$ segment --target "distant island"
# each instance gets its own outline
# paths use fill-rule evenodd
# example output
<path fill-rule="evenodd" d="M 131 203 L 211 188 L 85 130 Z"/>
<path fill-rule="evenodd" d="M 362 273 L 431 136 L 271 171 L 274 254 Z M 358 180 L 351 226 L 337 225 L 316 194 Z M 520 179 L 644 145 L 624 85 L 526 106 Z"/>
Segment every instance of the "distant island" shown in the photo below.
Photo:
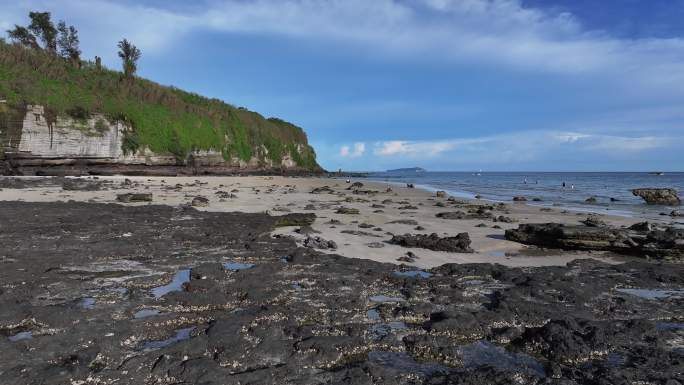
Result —
<path fill-rule="evenodd" d="M 413 167 L 411 168 L 403 168 L 388 170 L 385 172 L 392 173 L 408 173 L 415 172 L 417 173 L 424 172 L 428 171 L 424 169 L 419 167 Z"/>

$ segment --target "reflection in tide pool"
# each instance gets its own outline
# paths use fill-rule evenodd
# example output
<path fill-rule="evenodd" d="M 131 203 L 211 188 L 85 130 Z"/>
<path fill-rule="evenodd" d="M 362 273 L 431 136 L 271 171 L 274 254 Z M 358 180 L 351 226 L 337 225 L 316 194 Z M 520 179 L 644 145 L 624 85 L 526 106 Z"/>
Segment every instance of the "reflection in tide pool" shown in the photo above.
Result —
<path fill-rule="evenodd" d="M 152 289 L 151 293 L 155 298 L 159 298 L 171 292 L 177 291 L 181 291 L 184 283 L 189 282 L 190 278 L 190 272 L 189 268 L 178 272 L 173 276 L 172 282 L 166 285 L 160 286 Z"/>
<path fill-rule="evenodd" d="M 187 328 L 179 329 L 175 331 L 176 334 L 168 339 L 156 341 L 148 341 L 143 344 L 141 348 L 144 350 L 158 349 L 170 346 L 182 341 L 187 340 L 191 337 L 191 333 L 195 330 L 195 327 L 191 327 Z"/>

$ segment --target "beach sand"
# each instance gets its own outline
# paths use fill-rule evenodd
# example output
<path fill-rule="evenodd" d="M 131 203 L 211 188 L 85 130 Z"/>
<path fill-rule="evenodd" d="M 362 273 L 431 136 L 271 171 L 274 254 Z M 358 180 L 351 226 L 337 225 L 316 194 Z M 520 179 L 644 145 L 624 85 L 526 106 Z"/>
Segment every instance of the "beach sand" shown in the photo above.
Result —
<path fill-rule="evenodd" d="M 429 268 L 448 263 L 495 263 L 516 267 L 562 265 L 576 259 L 592 258 L 610 263 L 623 263 L 627 258 L 600 252 L 575 252 L 539 249 L 504 240 L 504 231 L 509 228 L 516 228 L 521 223 L 577 223 L 587 217 L 587 213 L 578 213 L 557 208 L 542 208 L 520 203 L 507 202 L 504 209 L 495 211 L 496 216 L 502 215 L 513 219 L 514 223 L 494 222 L 490 219 L 449 220 L 436 217 L 437 213 L 464 210 L 453 207 L 446 197 L 436 197 L 434 193 L 418 189 L 392 186 L 392 192 L 386 192 L 388 185 L 361 179 L 352 181 L 364 183 L 362 190 L 375 190 L 379 193 L 355 194 L 344 179 L 320 178 L 244 176 L 246 177 L 99 177 L 97 181 L 112 181 L 105 190 L 97 191 L 66 191 L 57 186 L 16 189 L 3 189 L 0 193 L 0 201 L 52 202 L 73 200 L 79 202 L 116 203 L 116 195 L 131 192 L 147 192 L 153 194 L 153 204 L 177 206 L 190 203 L 194 197 L 201 196 L 209 199 L 208 206 L 196 208 L 200 210 L 227 212 L 267 212 L 274 216 L 292 212 L 315 213 L 318 217 L 312 227 L 313 235 L 336 242 L 337 250 L 320 250 L 344 256 L 398 264 L 402 263 L 422 268 Z M 452 236 L 467 231 L 472 241 L 473 253 L 449 253 L 416 248 L 410 249 L 387 243 L 392 234 L 425 234 L 436 233 L 441 236 Z M 638 218 L 601 215 L 601 219 L 614 226 L 626 226 L 639 222 Z M 295 231 L 298 227 L 282 227 L 273 232 L 273 236 L 293 236 L 300 245 L 306 236 Z M 418 257 L 411 263 L 397 261 L 410 250 Z M 311 194 L 312 189 L 328 185 L 335 193 Z M 359 214 L 339 214 L 335 211 L 341 207 L 359 209 Z M 461 203 L 488 205 L 494 203 L 485 201 L 468 201 L 458 198 Z M 220 191 L 234 194 L 234 198 L 221 199 L 216 195 Z M 390 223 L 398 220 L 414 220 L 415 224 Z M 124 179 L 130 180 L 134 184 L 123 186 Z M 441 201 L 446 207 L 434 206 Z M 127 205 L 138 205 L 150 203 L 133 203 Z M 417 225 L 425 228 L 416 231 Z M 381 203 L 389 199 L 393 203 Z M 331 224 L 332 219 L 340 222 Z"/>

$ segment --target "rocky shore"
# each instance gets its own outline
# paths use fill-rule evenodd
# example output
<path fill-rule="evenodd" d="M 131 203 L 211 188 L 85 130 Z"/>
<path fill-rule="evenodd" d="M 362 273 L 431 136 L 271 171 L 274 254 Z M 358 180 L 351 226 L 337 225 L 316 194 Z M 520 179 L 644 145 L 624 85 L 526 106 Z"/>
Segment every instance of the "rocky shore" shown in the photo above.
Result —
<path fill-rule="evenodd" d="M 1 180 L 0 225 L 0 381 L 5 384 L 321 384 L 676 384 L 684 382 L 684 264 L 600 252 L 549 250 L 550 245 L 529 246 L 503 239 L 505 233 L 549 219 L 587 228 L 605 228 L 576 223 L 587 218 L 526 207 L 491 206 L 418 192 L 380 193 L 382 186 L 367 184 L 354 191 L 331 180 L 244 178 L 210 180 L 166 179 L 41 179 Z M 662 222 L 647 230 L 621 218 L 601 217 L 609 228 L 628 232 L 633 240 L 670 224 Z M 151 194 L 152 202 L 115 202 L 121 194 Z M 306 239 L 332 240 L 336 247 L 321 250 L 304 245 Z M 458 252 L 426 250 L 425 245 L 458 245 Z M 448 219 L 436 214 L 458 211 L 477 218 Z M 500 255 L 490 250 L 508 250 Z"/>

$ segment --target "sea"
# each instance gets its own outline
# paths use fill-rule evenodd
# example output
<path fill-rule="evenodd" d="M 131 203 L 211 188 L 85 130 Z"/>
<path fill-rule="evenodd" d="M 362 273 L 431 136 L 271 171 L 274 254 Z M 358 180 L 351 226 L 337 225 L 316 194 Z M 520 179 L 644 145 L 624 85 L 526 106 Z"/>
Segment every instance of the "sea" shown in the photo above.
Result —
<path fill-rule="evenodd" d="M 373 172 L 368 174 L 368 179 L 396 185 L 414 184 L 416 188 L 432 191 L 443 190 L 454 197 L 473 198 L 478 194 L 482 199 L 497 202 L 511 202 L 514 196 L 525 196 L 528 200 L 527 204 L 543 207 L 557 207 L 573 211 L 600 213 L 621 216 L 647 218 L 660 218 L 681 207 L 648 205 L 640 198 L 632 195 L 631 189 L 652 187 L 657 188 L 675 188 L 684 199 L 684 172 L 653 173 L 639 172 L 434 172 L 413 170 L 398 172 Z M 587 203 L 586 199 L 594 197 L 597 203 Z M 536 197 L 540 201 L 532 201 Z"/>

